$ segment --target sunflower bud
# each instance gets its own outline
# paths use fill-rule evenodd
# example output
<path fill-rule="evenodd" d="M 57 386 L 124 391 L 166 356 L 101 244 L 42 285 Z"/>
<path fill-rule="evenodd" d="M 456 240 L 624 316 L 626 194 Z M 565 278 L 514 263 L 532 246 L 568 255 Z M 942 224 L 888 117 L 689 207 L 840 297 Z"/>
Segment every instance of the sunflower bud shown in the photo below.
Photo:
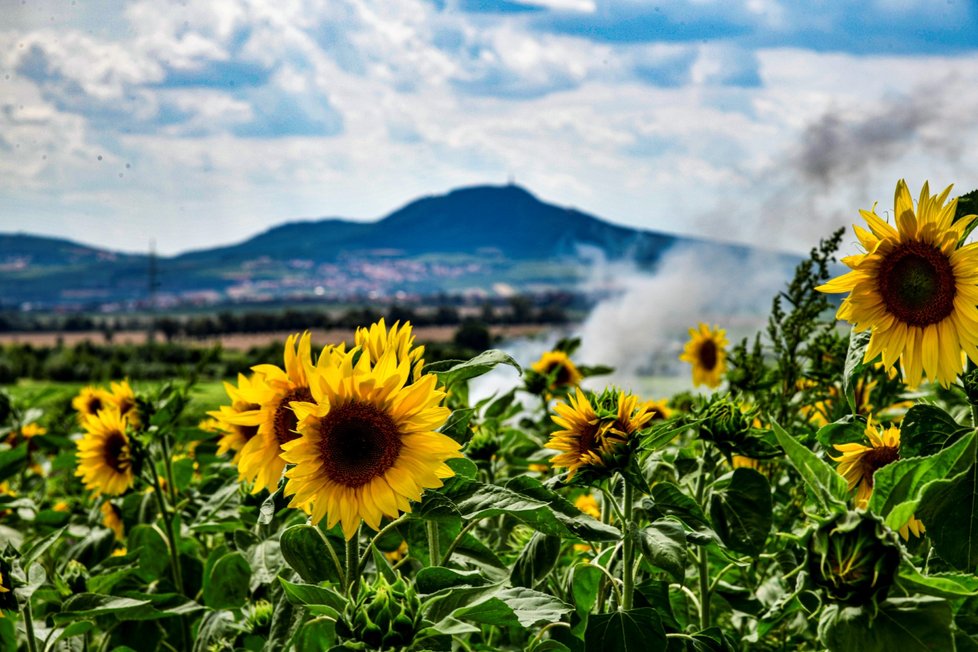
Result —
<path fill-rule="evenodd" d="M 465 453 L 470 459 L 478 461 L 489 461 L 498 451 L 500 447 L 496 437 L 492 433 L 480 428 L 475 433 L 466 446 Z"/>
<path fill-rule="evenodd" d="M 371 648 L 379 650 L 394 649 L 400 650 L 409 646 L 421 625 L 421 603 L 414 590 L 399 577 L 393 584 L 389 583 L 382 574 L 371 586 L 366 587 L 355 608 L 352 620 L 352 635 Z"/>
<path fill-rule="evenodd" d="M 251 632 L 265 629 L 270 625 L 273 613 L 273 606 L 268 600 L 260 599 L 251 605 L 251 608 L 247 618 L 247 624 Z"/>
<path fill-rule="evenodd" d="M 725 453 L 729 455 L 740 449 L 742 444 L 748 439 L 751 427 L 751 415 L 742 411 L 740 406 L 725 395 L 715 399 L 707 406 L 703 415 L 704 419 L 699 428 L 700 436 L 704 439 L 712 442 Z"/>
<path fill-rule="evenodd" d="M 83 593 L 87 591 L 87 581 L 90 576 L 88 569 L 81 563 L 76 560 L 70 560 L 67 564 L 63 573 L 63 579 L 73 594 Z"/>
<path fill-rule="evenodd" d="M 840 514 L 817 529 L 812 535 L 808 544 L 808 567 L 815 584 L 822 589 L 827 600 L 854 605 L 883 600 L 895 580 L 901 557 L 900 546 L 893 532 L 887 529 L 880 518 L 871 513 L 859 510 Z"/>
<path fill-rule="evenodd" d="M 968 371 L 961 376 L 961 378 L 965 393 L 970 404 L 978 406 L 978 368 L 975 368 Z"/>

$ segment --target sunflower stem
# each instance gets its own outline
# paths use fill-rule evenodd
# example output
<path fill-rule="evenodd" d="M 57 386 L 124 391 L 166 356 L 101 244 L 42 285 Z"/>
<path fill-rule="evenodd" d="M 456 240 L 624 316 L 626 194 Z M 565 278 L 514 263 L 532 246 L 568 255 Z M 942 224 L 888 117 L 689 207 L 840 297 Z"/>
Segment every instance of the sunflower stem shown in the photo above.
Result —
<path fill-rule="evenodd" d="M 625 480 L 623 495 L 623 531 L 624 539 L 623 543 L 622 594 L 622 610 L 631 610 L 633 602 L 634 578 L 634 539 L 633 506 L 634 500 L 632 484 Z"/>
<path fill-rule="evenodd" d="M 974 428 L 978 428 L 978 405 L 972 404 L 971 407 L 971 411 Z"/>
<path fill-rule="evenodd" d="M 347 594 L 350 599 L 355 601 L 359 584 L 359 568 L 360 564 L 359 549 L 359 543 L 360 527 L 358 527 L 355 535 L 346 541 L 346 571 L 345 576 L 346 582 Z"/>
<path fill-rule="evenodd" d="M 179 561 L 179 556 L 178 543 L 174 529 L 170 511 L 167 507 L 163 491 L 156 473 L 155 468 L 151 468 L 151 478 L 154 488 L 154 492 L 161 514 L 164 526 L 164 530 L 168 540 L 171 560 L 171 568 L 175 586 L 181 595 L 185 595 L 182 575 L 182 571 Z"/>
<path fill-rule="evenodd" d="M 479 519 L 474 519 L 464 526 L 459 533 L 453 540 L 441 557 L 440 566 L 446 566 L 455 550 L 466 534 L 478 524 Z"/>
<path fill-rule="evenodd" d="M 408 520 L 408 516 L 405 514 L 390 522 L 385 526 L 381 528 L 368 544 L 367 548 L 360 557 L 356 573 L 358 576 L 361 570 L 366 564 L 372 550 L 383 536 L 400 525 Z"/>
<path fill-rule="evenodd" d="M 342 586 L 346 586 L 346 578 L 345 569 L 338 556 L 336 550 L 320 527 L 316 525 L 315 530 L 319 535 L 323 542 L 333 562 Z"/>
<path fill-rule="evenodd" d="M 704 630 L 710 627 L 711 620 L 710 605 L 711 586 L 709 572 L 708 545 L 702 545 L 699 550 L 698 557 L 698 580 L 700 596 L 700 629 Z M 704 451 L 701 457 L 695 491 L 697 504 L 705 509 L 706 477 L 707 458 L 711 458 L 711 451 L 704 441 Z"/>
<path fill-rule="evenodd" d="M 34 633 L 33 617 L 30 597 L 24 601 L 24 605 L 22 611 L 24 619 L 25 631 L 29 652 L 37 652 L 37 645 Z"/>
<path fill-rule="evenodd" d="M 172 467 L 172 457 L 169 442 L 169 434 L 165 433 L 161 438 L 164 460 L 164 470 L 166 475 L 168 492 L 171 506 L 175 509 L 177 502 L 176 491 Z"/>
<path fill-rule="evenodd" d="M 429 520 L 426 524 L 429 548 L 429 556 L 431 563 L 437 563 L 437 561 L 441 559 L 440 550 L 439 533 L 436 521 Z"/>

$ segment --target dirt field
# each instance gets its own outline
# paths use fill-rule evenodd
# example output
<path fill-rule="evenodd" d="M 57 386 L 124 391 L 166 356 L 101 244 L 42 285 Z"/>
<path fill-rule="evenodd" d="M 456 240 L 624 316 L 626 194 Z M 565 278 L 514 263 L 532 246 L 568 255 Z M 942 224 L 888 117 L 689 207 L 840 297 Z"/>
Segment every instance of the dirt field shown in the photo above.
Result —
<path fill-rule="evenodd" d="M 44 347 L 56 346 L 59 342 L 66 346 L 74 346 L 85 341 L 97 344 L 105 344 L 106 340 L 101 331 L 85 331 L 87 332 L 46 333 L 24 332 L 0 333 L 0 345 L 16 343 Z M 291 332 L 279 332 L 244 334 L 231 334 L 210 338 L 175 340 L 190 346 L 210 346 L 220 342 L 224 348 L 232 350 L 244 350 L 274 342 L 283 342 Z M 435 326 L 415 328 L 417 342 L 450 342 L 456 331 L 456 326 Z M 532 335 L 546 330 L 544 325 L 503 325 L 490 327 L 491 334 L 505 339 Z M 352 341 L 352 331 L 344 329 L 333 329 L 325 330 L 313 329 L 313 343 L 320 345 Z M 140 344 L 146 341 L 146 331 L 122 331 L 114 333 L 111 342 L 117 344 Z M 162 335 L 157 334 L 157 341 L 163 341 Z"/>

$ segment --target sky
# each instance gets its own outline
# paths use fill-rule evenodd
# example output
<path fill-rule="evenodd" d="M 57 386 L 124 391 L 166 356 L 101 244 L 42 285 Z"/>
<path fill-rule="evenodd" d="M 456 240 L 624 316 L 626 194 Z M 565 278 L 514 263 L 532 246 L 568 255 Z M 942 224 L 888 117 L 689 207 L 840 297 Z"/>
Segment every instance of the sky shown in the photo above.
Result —
<path fill-rule="evenodd" d="M 284 221 L 333 216 L 374 220 L 420 196 L 443 193 L 460 186 L 517 182 L 547 202 L 575 207 L 616 223 L 801 252 L 878 201 L 881 212 L 891 208 L 896 179 L 906 178 L 913 194 L 926 179 L 934 190 L 952 183 L 961 194 L 978 187 L 978 3 L 974 0 L 660 0 L 211 0 L 183 1 L 0 0 L 0 229 L 61 236 L 115 250 L 146 251 L 152 239 L 162 255 L 239 241 Z"/>

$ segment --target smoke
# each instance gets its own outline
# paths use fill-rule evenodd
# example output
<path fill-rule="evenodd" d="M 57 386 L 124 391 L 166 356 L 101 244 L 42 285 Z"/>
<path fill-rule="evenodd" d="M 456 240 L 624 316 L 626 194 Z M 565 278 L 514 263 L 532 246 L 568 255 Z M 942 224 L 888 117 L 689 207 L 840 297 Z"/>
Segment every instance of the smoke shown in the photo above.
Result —
<path fill-rule="evenodd" d="M 642 271 L 627 263 L 612 263 L 594 269 L 591 291 L 617 283 L 620 291 L 598 302 L 580 328 L 581 346 L 579 359 L 586 364 L 605 364 L 617 369 L 612 377 L 600 379 L 628 386 L 648 377 L 686 377 L 684 365 L 677 360 L 688 335 L 688 329 L 703 321 L 727 329 L 731 342 L 754 333 L 763 326 L 773 295 L 783 288 L 793 264 L 786 257 L 764 252 L 745 253 L 709 244 L 691 244 L 671 249 L 662 258 L 654 273 Z"/>

